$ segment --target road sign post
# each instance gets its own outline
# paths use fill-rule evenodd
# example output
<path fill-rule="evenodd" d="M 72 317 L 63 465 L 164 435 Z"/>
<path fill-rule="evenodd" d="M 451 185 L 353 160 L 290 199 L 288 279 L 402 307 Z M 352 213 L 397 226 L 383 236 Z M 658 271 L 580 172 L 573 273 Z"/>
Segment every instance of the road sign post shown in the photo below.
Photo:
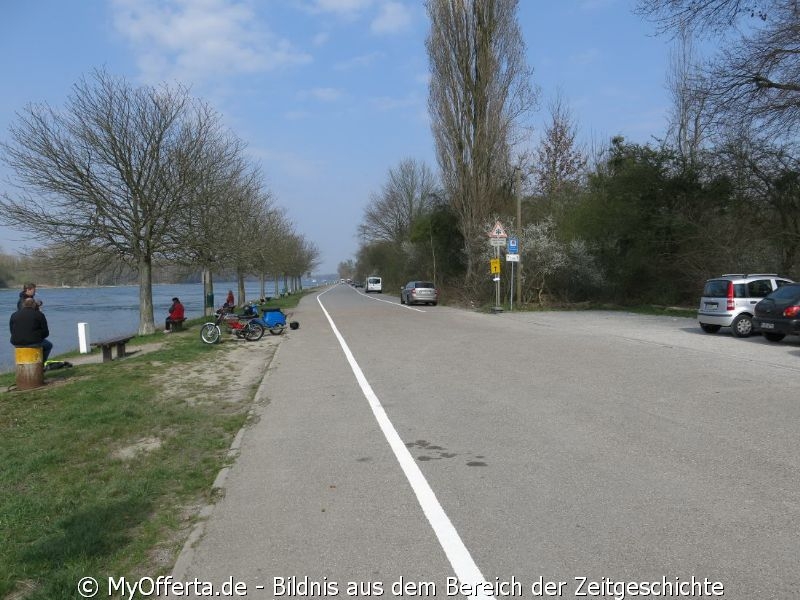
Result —
<path fill-rule="evenodd" d="M 511 263 L 510 304 L 510 311 L 513 311 L 514 291 L 514 263 L 519 261 L 519 250 L 518 239 L 515 237 L 511 237 L 507 239 L 507 247 L 506 261 Z"/>
<path fill-rule="evenodd" d="M 502 312 L 502 308 L 500 304 L 500 247 L 506 246 L 506 241 L 508 237 L 499 219 L 488 233 L 490 239 L 490 243 L 495 249 L 495 257 L 491 262 L 491 271 L 495 284 L 495 306 L 492 311 L 496 313 Z"/>

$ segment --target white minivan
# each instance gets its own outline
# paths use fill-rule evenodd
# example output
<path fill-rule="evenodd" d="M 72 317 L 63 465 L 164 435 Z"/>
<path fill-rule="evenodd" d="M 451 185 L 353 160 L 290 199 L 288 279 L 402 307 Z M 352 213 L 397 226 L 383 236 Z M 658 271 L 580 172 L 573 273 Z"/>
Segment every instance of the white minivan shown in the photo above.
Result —
<path fill-rule="evenodd" d="M 366 279 L 365 289 L 365 293 L 374 292 L 382 293 L 382 281 L 380 277 L 375 276 L 371 276 Z"/>

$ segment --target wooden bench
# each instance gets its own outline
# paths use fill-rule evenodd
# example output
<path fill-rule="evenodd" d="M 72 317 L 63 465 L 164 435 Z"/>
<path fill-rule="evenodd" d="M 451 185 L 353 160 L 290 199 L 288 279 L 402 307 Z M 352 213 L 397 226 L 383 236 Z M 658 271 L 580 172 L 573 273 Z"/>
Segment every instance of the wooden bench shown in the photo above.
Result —
<path fill-rule="evenodd" d="M 103 356 L 103 362 L 108 362 L 112 360 L 112 347 L 116 347 L 117 351 L 117 358 L 123 358 L 125 355 L 125 349 L 126 343 L 132 339 L 135 335 L 128 335 L 90 343 L 90 346 L 101 348 Z"/>
<path fill-rule="evenodd" d="M 173 332 L 178 331 L 182 331 L 183 329 L 183 325 L 186 320 L 185 316 L 184 318 L 178 320 L 174 320 L 170 321 L 170 330 Z"/>

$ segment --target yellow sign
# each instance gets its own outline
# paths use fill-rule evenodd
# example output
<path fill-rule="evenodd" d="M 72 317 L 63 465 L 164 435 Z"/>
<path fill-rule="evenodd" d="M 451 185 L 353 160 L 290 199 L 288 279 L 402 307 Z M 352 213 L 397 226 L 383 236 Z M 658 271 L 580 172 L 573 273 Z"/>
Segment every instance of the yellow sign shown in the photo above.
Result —
<path fill-rule="evenodd" d="M 496 258 L 492 258 L 494 259 L 490 259 L 490 269 L 491 274 L 499 274 L 500 272 L 500 259 Z"/>

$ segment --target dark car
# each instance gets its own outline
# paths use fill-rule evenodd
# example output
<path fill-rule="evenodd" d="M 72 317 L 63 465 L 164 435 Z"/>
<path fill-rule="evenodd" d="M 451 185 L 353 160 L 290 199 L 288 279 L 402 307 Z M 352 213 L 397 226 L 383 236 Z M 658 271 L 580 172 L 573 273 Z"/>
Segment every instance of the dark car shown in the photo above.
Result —
<path fill-rule="evenodd" d="M 782 340 L 786 335 L 800 335 L 800 284 L 789 284 L 781 287 L 773 292 L 756 304 L 754 311 L 753 326 L 754 331 L 760 332 L 767 340 L 775 342 Z"/>
<path fill-rule="evenodd" d="M 400 300 L 401 304 L 426 304 L 437 305 L 439 297 L 439 291 L 431 281 L 410 281 L 400 290 Z"/>

